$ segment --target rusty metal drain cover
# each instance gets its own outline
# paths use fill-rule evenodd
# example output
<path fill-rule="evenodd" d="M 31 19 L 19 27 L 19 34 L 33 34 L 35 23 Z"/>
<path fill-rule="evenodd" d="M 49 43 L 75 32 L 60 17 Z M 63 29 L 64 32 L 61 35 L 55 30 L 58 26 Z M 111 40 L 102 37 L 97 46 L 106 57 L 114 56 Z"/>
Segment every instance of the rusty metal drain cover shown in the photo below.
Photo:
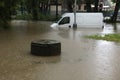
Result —
<path fill-rule="evenodd" d="M 60 55 L 61 53 L 61 43 L 59 41 L 55 40 L 52 40 L 46 39 L 44 40 L 40 40 L 32 41 L 31 44 L 31 54 L 39 56 L 49 56 Z"/>

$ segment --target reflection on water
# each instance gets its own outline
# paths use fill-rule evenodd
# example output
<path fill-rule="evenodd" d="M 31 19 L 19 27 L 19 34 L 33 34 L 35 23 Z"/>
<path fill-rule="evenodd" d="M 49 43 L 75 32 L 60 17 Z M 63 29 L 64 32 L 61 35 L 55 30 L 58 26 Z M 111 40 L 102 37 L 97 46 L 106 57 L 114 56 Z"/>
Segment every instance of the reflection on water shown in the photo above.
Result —
<path fill-rule="evenodd" d="M 104 27 L 102 32 L 100 33 L 105 34 L 111 34 L 115 33 L 114 27 L 112 25 L 108 25 Z"/>
<path fill-rule="evenodd" d="M 100 34 L 103 35 L 107 34 L 120 33 L 120 27 L 119 29 L 120 25 L 119 23 L 115 24 L 109 24 L 105 23 L 104 26 L 104 28 L 102 29 L 83 29 L 83 28 L 75 30 L 73 29 L 68 29 L 70 28 L 66 29 L 62 28 L 64 29 L 58 29 L 60 30 L 56 29 L 56 31 L 60 32 L 58 33 L 61 37 L 69 39 L 67 38 L 72 39 L 78 40 L 82 38 L 79 37 L 86 35 Z"/>
<path fill-rule="evenodd" d="M 71 29 L 65 30 L 54 30 L 49 27 L 50 23 L 52 22 L 47 22 L 35 21 L 37 22 L 29 21 L 24 21 L 20 20 L 22 21 L 12 21 L 11 24 L 12 26 L 10 30 L 4 31 L 0 31 L 0 80 L 52 80 L 75 80 L 73 79 L 80 80 L 120 80 L 120 75 L 119 77 L 120 72 L 119 67 L 120 69 L 120 63 L 119 65 L 120 57 L 119 59 L 120 53 L 119 55 L 120 49 L 120 44 L 118 43 L 101 40 L 94 40 L 86 38 L 82 36 L 88 35 L 104 33 L 104 34 L 113 33 L 119 33 L 120 29 L 119 28 L 120 26 L 117 22 L 116 27 L 118 28 L 114 28 L 113 25 L 109 24 L 104 24 L 107 26 L 103 29 L 79 29 L 75 30 Z M 42 57 L 38 56 L 34 56 L 30 54 L 30 47 L 31 41 L 35 40 L 38 39 L 53 39 L 61 41 L 61 46 L 62 52 L 60 56 Z"/>
<path fill-rule="evenodd" d="M 105 23 L 105 25 L 102 33 L 108 34 L 115 33 L 120 33 L 120 23 L 112 23 L 114 24 L 110 23 L 112 24 Z"/>
<path fill-rule="evenodd" d="M 98 71 L 98 73 L 102 74 L 98 76 L 101 76 L 102 78 L 106 77 L 107 80 L 108 78 L 108 80 L 115 77 L 112 75 L 115 75 L 116 71 L 116 67 L 118 70 L 117 66 L 114 66 L 119 63 L 115 61 L 120 59 L 116 59 L 117 56 L 119 52 L 119 47 L 116 46 L 116 43 L 107 41 L 100 40 L 96 42 L 94 51 L 95 55 L 95 59 L 93 60 L 96 60 L 96 67 L 97 65 L 96 71 Z"/>
<path fill-rule="evenodd" d="M 36 22 L 32 21 L 26 21 L 20 20 L 22 21 L 15 21 L 17 20 L 11 22 L 12 27 L 13 25 L 13 30 L 17 32 L 18 33 L 26 33 L 31 35 L 34 34 L 42 33 L 47 31 L 47 33 L 50 29 L 48 26 L 50 25 L 49 21 L 47 25 L 45 22 L 35 21 Z"/>

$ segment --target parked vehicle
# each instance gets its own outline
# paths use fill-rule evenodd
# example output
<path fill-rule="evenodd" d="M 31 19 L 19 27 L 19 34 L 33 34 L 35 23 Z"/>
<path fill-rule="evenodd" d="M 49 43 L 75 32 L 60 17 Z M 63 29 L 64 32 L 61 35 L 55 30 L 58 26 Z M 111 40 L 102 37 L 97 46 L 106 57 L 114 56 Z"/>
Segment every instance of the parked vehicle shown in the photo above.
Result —
<path fill-rule="evenodd" d="M 77 28 L 102 28 L 103 26 L 103 14 L 101 13 L 76 13 L 76 18 Z M 66 13 L 62 15 L 62 18 L 55 23 L 54 22 L 51 26 L 53 29 L 54 27 L 61 28 L 69 28 L 73 27 L 74 21 L 74 13 Z"/>

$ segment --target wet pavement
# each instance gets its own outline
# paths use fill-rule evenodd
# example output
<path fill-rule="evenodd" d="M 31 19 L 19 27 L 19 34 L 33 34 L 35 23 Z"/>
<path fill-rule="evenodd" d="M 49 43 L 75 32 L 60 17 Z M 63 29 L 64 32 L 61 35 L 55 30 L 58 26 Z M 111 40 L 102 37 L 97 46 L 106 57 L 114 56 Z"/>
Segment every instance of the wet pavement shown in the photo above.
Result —
<path fill-rule="evenodd" d="M 0 31 L 0 80 L 120 80 L 120 75 L 119 77 L 120 71 L 120 53 L 120 43 L 113 42 L 102 40 L 95 40 L 86 38 L 83 36 L 94 34 L 101 34 L 116 33 L 120 33 L 120 24 L 113 25 L 111 24 L 105 24 L 105 28 L 103 29 L 79 29 L 75 30 L 71 29 L 65 30 L 53 30 L 48 26 L 52 23 L 50 22 L 43 22 L 37 21 L 39 22 L 25 21 L 12 21 L 11 24 L 12 26 L 10 30 L 2 31 Z M 62 52 L 60 56 L 42 57 L 38 56 L 34 56 L 30 54 L 30 45 L 32 41 L 36 40 L 40 40 L 41 39 L 51 39 L 60 41 L 61 43 Z M 115 28 L 112 26 L 116 26 Z"/>

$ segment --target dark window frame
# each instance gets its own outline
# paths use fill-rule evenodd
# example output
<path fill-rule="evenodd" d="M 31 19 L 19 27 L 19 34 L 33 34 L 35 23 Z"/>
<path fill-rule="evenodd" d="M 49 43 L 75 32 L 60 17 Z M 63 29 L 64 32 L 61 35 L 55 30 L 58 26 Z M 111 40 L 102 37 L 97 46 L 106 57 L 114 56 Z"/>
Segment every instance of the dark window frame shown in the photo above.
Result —
<path fill-rule="evenodd" d="M 70 23 L 70 17 L 64 17 L 59 23 L 59 25 Z"/>

